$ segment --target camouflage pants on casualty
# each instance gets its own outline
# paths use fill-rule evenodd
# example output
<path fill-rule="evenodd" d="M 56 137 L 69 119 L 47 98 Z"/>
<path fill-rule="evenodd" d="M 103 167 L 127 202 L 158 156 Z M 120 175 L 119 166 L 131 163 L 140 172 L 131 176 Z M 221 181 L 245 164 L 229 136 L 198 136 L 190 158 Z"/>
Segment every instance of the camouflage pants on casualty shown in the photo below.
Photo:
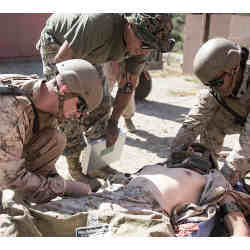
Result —
<path fill-rule="evenodd" d="M 79 198 L 80 199 L 65 199 L 51 202 L 34 207 L 35 209 L 45 213 L 49 211 L 55 215 L 59 213 L 59 217 L 72 214 L 87 213 L 87 217 L 86 224 L 81 226 L 95 226 L 105 224 L 109 224 L 110 228 L 110 235 L 115 236 L 130 236 L 139 237 L 137 236 L 146 237 L 144 236 L 158 237 L 162 236 L 166 237 L 175 235 L 168 216 L 162 213 L 162 211 L 159 205 L 154 199 L 149 192 L 144 190 L 144 188 L 136 186 L 125 186 L 114 192 L 106 191 Z M 72 228 L 73 224 L 68 223 L 68 227 L 72 227 L 64 230 L 73 232 L 75 228 Z M 46 232 L 48 236 L 56 236 L 49 233 L 49 232 Z M 47 226 L 45 230 L 50 230 Z"/>

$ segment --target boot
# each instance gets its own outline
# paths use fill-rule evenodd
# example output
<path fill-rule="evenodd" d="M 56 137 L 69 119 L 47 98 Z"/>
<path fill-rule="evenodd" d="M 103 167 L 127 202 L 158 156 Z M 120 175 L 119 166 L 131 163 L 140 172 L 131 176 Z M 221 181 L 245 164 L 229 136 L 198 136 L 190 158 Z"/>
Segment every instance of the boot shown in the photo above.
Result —
<path fill-rule="evenodd" d="M 133 123 L 132 119 L 130 118 L 126 119 L 125 120 L 125 124 L 127 128 L 127 130 L 131 133 L 132 133 L 136 132 L 136 128 L 134 124 Z"/>

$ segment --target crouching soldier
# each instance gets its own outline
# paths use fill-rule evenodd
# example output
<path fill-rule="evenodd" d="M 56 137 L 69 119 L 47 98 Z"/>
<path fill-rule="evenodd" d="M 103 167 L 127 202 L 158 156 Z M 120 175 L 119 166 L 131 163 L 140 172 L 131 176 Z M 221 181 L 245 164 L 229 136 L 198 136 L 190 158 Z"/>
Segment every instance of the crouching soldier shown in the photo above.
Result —
<path fill-rule="evenodd" d="M 227 157 L 225 162 L 222 167 L 222 171 L 225 176 L 233 185 L 249 171 L 250 167 L 249 163 L 250 143 L 250 108 L 249 104 L 250 94 L 249 83 L 250 77 L 249 50 L 224 38 L 214 38 L 204 43 L 198 51 L 195 57 L 193 66 L 195 74 L 208 89 L 203 89 L 200 93 L 196 104 L 191 110 L 180 129 L 171 146 L 172 151 L 182 144 L 192 143 L 200 134 L 200 141 L 205 145 L 216 155 L 227 155 L 221 151 L 226 135 L 238 134 L 241 136 L 235 142 L 232 150 Z"/>
<path fill-rule="evenodd" d="M 46 81 L 20 75 L 0 75 L 0 110 L 0 134 L 1 138 L 0 157 L 0 190 L 9 189 L 14 191 L 21 200 L 29 202 L 40 203 L 47 202 L 58 196 L 61 197 L 65 196 L 78 197 L 91 193 L 90 185 L 84 183 L 70 180 L 64 180 L 57 172 L 55 168 L 55 164 L 58 158 L 62 153 L 66 144 L 65 136 L 57 129 L 57 121 L 72 118 L 77 119 L 85 114 L 92 111 L 101 103 L 103 96 L 103 84 L 95 67 L 86 61 L 78 59 L 74 59 L 58 64 L 59 73 L 53 79 Z"/>

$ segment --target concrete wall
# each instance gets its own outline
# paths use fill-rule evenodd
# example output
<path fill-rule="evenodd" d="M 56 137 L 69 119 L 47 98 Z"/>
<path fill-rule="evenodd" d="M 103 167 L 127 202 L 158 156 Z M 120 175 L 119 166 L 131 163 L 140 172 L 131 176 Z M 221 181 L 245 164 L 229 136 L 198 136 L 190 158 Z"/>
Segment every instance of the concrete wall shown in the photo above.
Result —
<path fill-rule="evenodd" d="M 184 31 L 184 53 L 183 72 L 186 74 L 192 74 L 193 71 L 192 66 L 194 57 L 197 51 L 202 44 L 209 39 L 216 37 L 224 37 L 234 41 L 238 43 L 242 46 L 250 47 L 250 16 L 233 14 L 208 14 L 202 13 L 200 14 L 187 14 L 186 19 Z M 210 15 L 209 16 L 209 25 L 205 25 L 206 16 Z M 207 32 L 207 36 L 203 35 Z"/>
<path fill-rule="evenodd" d="M 39 52 L 35 48 L 35 42 L 39 39 L 41 30 L 45 23 L 47 19 L 51 14 L 47 13 L 1 13 L 0 16 L 0 59 L 28 58 L 39 57 Z"/>
<path fill-rule="evenodd" d="M 191 59 L 196 53 L 198 49 L 202 43 L 202 41 L 204 33 L 204 28 L 203 17 L 200 13 L 200 15 L 195 15 L 187 14 L 186 17 L 184 29 L 184 55 L 183 68 L 183 72 L 186 73 L 192 72 L 192 63 Z"/>
<path fill-rule="evenodd" d="M 209 16 L 205 14 L 187 14 L 186 19 L 184 31 L 184 53 L 183 72 L 186 74 L 192 74 L 193 70 L 193 60 L 197 51 L 202 44 L 209 39 L 216 37 L 224 37 L 228 38 L 230 34 L 235 27 L 231 27 L 232 15 L 230 14 L 209 14 Z M 234 23 L 238 21 L 235 19 Z"/>
<path fill-rule="evenodd" d="M 246 16 L 232 15 L 230 29 L 230 33 L 228 38 L 240 44 L 249 48 L 250 48 L 250 16 Z"/>

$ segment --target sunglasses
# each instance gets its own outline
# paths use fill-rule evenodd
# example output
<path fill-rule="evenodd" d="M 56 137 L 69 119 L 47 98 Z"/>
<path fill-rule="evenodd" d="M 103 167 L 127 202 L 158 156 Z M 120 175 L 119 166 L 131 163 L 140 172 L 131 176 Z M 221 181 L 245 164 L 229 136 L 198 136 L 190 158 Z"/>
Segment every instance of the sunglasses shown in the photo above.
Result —
<path fill-rule="evenodd" d="M 86 103 L 83 98 L 79 97 L 78 96 L 77 111 L 78 113 L 83 114 L 81 113 L 86 113 L 88 111 L 88 107 Z"/>
<path fill-rule="evenodd" d="M 210 81 L 206 84 L 205 85 L 213 88 L 214 87 L 218 88 L 222 86 L 223 86 L 224 82 L 224 78 L 226 74 L 230 74 L 227 72 L 225 72 L 218 78 Z"/>

